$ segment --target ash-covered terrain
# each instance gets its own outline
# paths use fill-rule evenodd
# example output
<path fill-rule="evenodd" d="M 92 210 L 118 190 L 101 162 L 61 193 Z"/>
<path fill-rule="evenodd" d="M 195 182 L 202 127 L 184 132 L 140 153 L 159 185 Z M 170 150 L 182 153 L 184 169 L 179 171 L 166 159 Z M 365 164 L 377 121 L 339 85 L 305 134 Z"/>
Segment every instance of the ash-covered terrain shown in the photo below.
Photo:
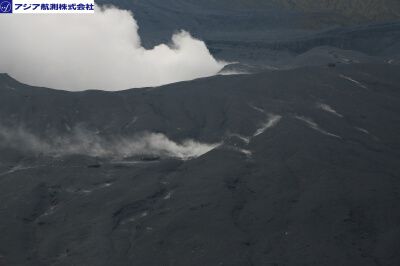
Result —
<path fill-rule="evenodd" d="M 170 37 L 173 30 L 188 29 L 193 36 L 204 41 L 214 58 L 228 63 L 216 76 L 158 86 L 115 91 L 90 90 L 75 92 L 26 85 L 6 74 L 0 74 L 0 265 L 400 265 L 400 68 L 400 20 L 395 20 L 351 27 L 337 27 L 315 30 L 300 28 L 297 22 L 302 13 L 273 6 L 262 10 L 200 7 L 188 1 L 144 2 L 131 0 L 132 9 L 138 22 L 143 47 L 151 47 Z"/>
<path fill-rule="evenodd" d="M 135 89 L 110 93 L 101 91 L 69 92 L 26 86 L 5 75 L 1 75 L 1 177 L 1 264 L 6 265 L 40 264 L 45 265 L 206 265 L 331 264 L 395 265 L 399 262 L 400 164 L 399 65 L 354 64 L 335 67 L 307 67 L 283 71 L 268 71 L 251 75 L 219 76 L 153 88 Z M 185 146 L 193 153 L 185 157 L 178 154 Z M 129 149 L 128 145 L 136 142 L 147 144 Z M 160 134 L 161 139 L 144 139 L 152 134 Z M 197 143 L 186 143 L 189 138 Z"/>

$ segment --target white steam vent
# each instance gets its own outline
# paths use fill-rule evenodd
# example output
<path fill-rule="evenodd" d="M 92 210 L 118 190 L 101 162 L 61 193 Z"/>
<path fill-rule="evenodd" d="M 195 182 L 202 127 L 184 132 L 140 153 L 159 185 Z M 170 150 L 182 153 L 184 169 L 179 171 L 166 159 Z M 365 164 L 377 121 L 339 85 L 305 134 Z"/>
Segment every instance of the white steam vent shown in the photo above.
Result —
<path fill-rule="evenodd" d="M 108 90 L 118 90 L 138 87 L 153 86 L 215 75 L 224 67 L 225 63 L 216 61 L 208 50 L 204 42 L 193 38 L 188 32 L 182 31 L 172 36 L 172 41 L 170 45 L 161 44 L 148 51 L 142 46 L 138 31 L 138 26 L 131 12 L 113 7 L 100 7 L 95 4 L 95 14 L 24 14 L 4 15 L 0 16 L 0 73 L 6 73 L 21 82 L 33 85 L 73 91 L 79 91 L 91 89 Z"/>

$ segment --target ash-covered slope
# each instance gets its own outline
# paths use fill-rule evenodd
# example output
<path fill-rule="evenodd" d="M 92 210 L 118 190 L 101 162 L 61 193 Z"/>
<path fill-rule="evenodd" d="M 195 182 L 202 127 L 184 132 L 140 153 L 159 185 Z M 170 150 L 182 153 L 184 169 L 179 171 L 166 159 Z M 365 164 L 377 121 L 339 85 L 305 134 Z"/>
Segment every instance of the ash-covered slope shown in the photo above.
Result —
<path fill-rule="evenodd" d="M 384 0 L 322 0 L 318 1 L 310 0 L 264 0 L 267 2 L 283 7 L 300 11 L 306 14 L 304 17 L 302 22 L 304 26 L 315 28 L 321 28 L 330 25 L 340 24 L 344 26 L 355 25 L 371 22 L 382 21 L 397 18 L 400 16 L 400 4 L 398 1 Z"/>
<path fill-rule="evenodd" d="M 400 20 L 396 21 L 373 24 L 349 28 L 344 28 L 338 27 L 320 31 L 314 31 L 306 32 L 284 29 L 280 32 L 272 29 L 250 33 L 244 33 L 241 40 L 237 37 L 225 35 L 207 37 L 206 40 L 207 45 L 216 58 L 223 59 L 231 62 L 235 61 L 252 65 L 257 65 L 280 68 L 285 67 L 295 67 L 299 66 L 299 58 L 307 56 L 315 57 L 314 63 L 304 65 L 326 65 L 326 57 L 330 55 L 339 58 L 345 57 L 351 61 L 365 63 L 372 63 L 388 61 L 397 61 L 400 55 Z M 331 58 L 331 62 L 337 62 L 342 60 Z M 325 50 L 325 54 L 320 53 Z"/>
<path fill-rule="evenodd" d="M 151 0 L 147 1 L 133 0 L 128 1 L 98 0 L 98 4 L 107 5 L 111 4 L 122 8 L 132 10 L 139 22 L 144 26 L 143 32 L 150 32 L 146 29 L 159 33 L 165 30 L 177 30 L 183 27 L 193 33 L 205 31 L 232 31 L 236 32 L 241 30 L 250 31 L 257 29 L 267 29 L 276 28 L 285 29 L 289 28 L 304 29 L 324 29 L 339 25 L 345 27 L 357 26 L 369 23 L 373 23 L 399 19 L 400 15 L 400 5 L 399 1 L 383 0 L 345 0 L 325 1 L 303 0 L 206 0 L 202 1 L 186 0 Z"/>
<path fill-rule="evenodd" d="M 162 1 L 158 0 L 144 1 L 139 0 L 123 1 L 101 0 L 99 4 L 110 4 L 132 11 L 139 25 L 139 32 L 145 47 L 150 48 L 162 42 L 168 42 L 173 32 L 183 29 L 188 31 L 196 37 L 206 41 L 216 53 L 225 46 L 229 48 L 246 46 L 249 50 L 246 54 L 255 53 L 253 49 L 285 50 L 296 53 L 301 53 L 318 46 L 333 46 L 343 49 L 355 50 L 368 54 L 376 54 L 394 44 L 399 42 L 399 12 L 400 4 L 396 2 L 383 0 L 372 0 L 338 1 L 334 4 L 323 1 L 293 0 L 262 0 L 246 1 L 238 0 L 200 1 L 174 0 Z"/>
<path fill-rule="evenodd" d="M 346 264 L 369 265 L 399 265 L 400 229 L 400 130 L 399 65 L 353 64 L 334 67 L 307 67 L 284 71 L 269 71 L 251 75 L 219 76 L 153 88 L 146 88 L 115 92 L 89 91 L 76 93 L 26 86 L 5 75 L 0 76 L 0 202 L 1 220 L 0 264 L 7 265 L 83 265 L 262 265 L 275 264 L 290 265 L 307 264 L 330 265 Z M 60 139 L 75 141 L 85 135 L 87 147 L 113 148 L 104 144 L 123 140 L 125 145 L 143 131 L 161 134 L 178 145 L 188 138 L 203 144 L 216 143 L 220 145 L 197 157 L 184 160 L 169 154 L 154 156 L 113 152 L 94 156 L 82 149 L 65 154 L 55 153 Z M 87 133 L 70 137 L 77 127 Z M 161 145 L 165 142 L 150 142 L 149 145 Z"/>

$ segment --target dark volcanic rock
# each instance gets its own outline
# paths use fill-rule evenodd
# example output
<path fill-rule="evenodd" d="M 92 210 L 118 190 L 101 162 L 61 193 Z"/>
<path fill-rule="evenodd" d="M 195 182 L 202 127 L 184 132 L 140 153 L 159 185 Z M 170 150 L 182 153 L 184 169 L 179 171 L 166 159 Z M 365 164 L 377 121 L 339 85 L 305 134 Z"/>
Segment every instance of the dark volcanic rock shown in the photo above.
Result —
<path fill-rule="evenodd" d="M 321 13 L 316 12 L 306 13 L 288 10 L 279 5 L 271 5 L 271 1 L 218 1 L 156 0 L 150 1 L 132 0 L 128 1 L 102 0 L 98 4 L 112 4 L 124 9 L 131 10 L 138 23 L 142 44 L 147 48 L 151 48 L 161 43 L 169 43 L 173 33 L 182 29 L 188 31 L 195 37 L 205 41 L 211 52 L 220 59 L 243 61 L 258 61 L 267 54 L 286 52 L 300 54 L 319 46 L 331 46 L 341 49 L 358 51 L 370 55 L 388 55 L 399 54 L 400 32 L 400 19 L 392 16 L 393 20 L 379 22 L 372 24 L 363 24 L 352 27 L 342 27 L 340 23 L 333 23 L 335 16 L 331 16 L 325 12 Z M 330 9 L 338 7 L 346 9 L 346 16 L 355 17 L 355 13 L 349 10 L 358 11 L 362 10 L 369 15 L 360 17 L 365 21 L 366 17 L 375 13 L 381 8 L 385 9 L 383 5 L 379 5 L 379 1 L 354 5 L 352 4 L 343 5 L 344 1 L 340 4 L 317 3 L 319 1 L 308 1 L 307 5 L 325 6 L 325 8 Z M 315 21 L 317 30 L 302 29 L 303 21 Z M 322 24 L 331 26 L 320 28 Z M 371 19 L 370 21 L 378 21 L 381 19 Z M 399 4 L 389 3 L 398 7 Z M 380 8 L 370 8 L 376 5 Z M 244 53 L 239 59 L 235 58 Z M 390 13 L 395 10 L 386 10 Z M 350 23 L 351 26 L 358 23 Z"/>
<path fill-rule="evenodd" d="M 0 76 L 0 200 L 1 220 L 0 264 L 7 265 L 236 265 L 300 264 L 335 265 L 399 265 L 400 231 L 400 87 L 400 67 L 395 65 L 362 64 L 338 65 L 334 67 L 308 67 L 282 71 L 268 71 L 250 75 L 219 76 L 153 88 L 146 88 L 115 92 L 89 91 L 76 93 L 26 86 L 5 75 Z M 208 143 L 222 142 L 220 146 L 197 158 L 186 160 L 163 157 L 153 161 L 140 161 L 140 156 L 123 158 L 93 157 L 83 154 L 56 156 L 30 146 L 22 147 L 7 140 L 5 132 L 18 128 L 45 142 L 58 136 L 68 136 L 76 125 L 104 139 L 132 136 L 141 132 L 161 132 L 177 143 L 189 138 Z"/>

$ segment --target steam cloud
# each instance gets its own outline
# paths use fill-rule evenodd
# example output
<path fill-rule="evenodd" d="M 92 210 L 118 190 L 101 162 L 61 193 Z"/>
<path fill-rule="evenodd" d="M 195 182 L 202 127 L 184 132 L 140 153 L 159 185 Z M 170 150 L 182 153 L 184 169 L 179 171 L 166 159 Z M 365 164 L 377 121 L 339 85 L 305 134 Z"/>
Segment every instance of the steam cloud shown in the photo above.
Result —
<path fill-rule="evenodd" d="M 20 81 L 32 85 L 49 87 L 59 89 L 78 91 L 91 89 L 110 90 L 118 90 L 136 87 L 154 86 L 202 77 L 214 75 L 224 67 L 225 63 L 216 61 L 209 52 L 204 42 L 192 38 L 189 33 L 182 31 L 172 36 L 172 41 L 170 45 L 161 44 L 148 51 L 142 46 L 138 31 L 138 26 L 131 12 L 113 7 L 100 7 L 96 5 L 94 14 L 78 14 L 62 15 L 42 14 L 4 15 L 0 16 L 0 73 L 6 73 Z"/>
<path fill-rule="evenodd" d="M 274 126 L 278 123 L 281 118 L 281 116 L 272 114 L 268 114 L 268 120 L 262 124 L 260 128 L 254 133 L 253 137 L 257 136 L 263 133 L 269 128 L 273 127 Z"/>
<path fill-rule="evenodd" d="M 117 158 L 138 155 L 148 155 L 180 158 L 184 160 L 198 157 L 206 153 L 220 145 L 219 143 L 213 144 L 206 144 L 191 140 L 186 140 L 179 144 L 169 139 L 165 135 L 158 133 L 143 133 L 131 138 L 116 138 L 108 140 L 88 131 L 78 127 L 74 128 L 70 135 L 51 137 L 45 141 L 30 133 L 26 130 L 22 128 L 16 129 L 11 129 L 0 125 L 0 144 L 23 150 L 50 156 L 60 156 L 77 154 L 98 157 L 110 157 Z"/>

